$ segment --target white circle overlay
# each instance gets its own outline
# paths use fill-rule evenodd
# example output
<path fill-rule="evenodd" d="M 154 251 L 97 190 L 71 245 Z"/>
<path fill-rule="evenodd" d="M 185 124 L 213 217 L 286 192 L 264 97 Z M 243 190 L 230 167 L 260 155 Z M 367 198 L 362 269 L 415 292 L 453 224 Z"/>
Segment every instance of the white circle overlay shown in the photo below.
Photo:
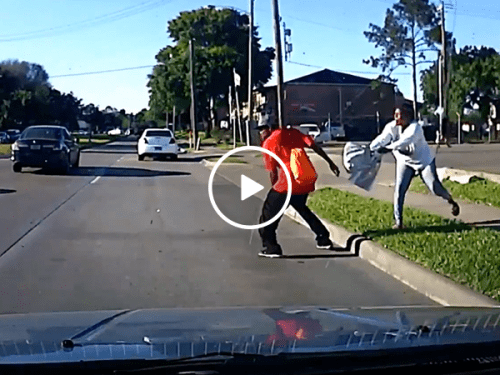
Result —
<path fill-rule="evenodd" d="M 285 163 L 276 155 L 270 151 L 264 148 L 256 146 L 243 146 L 230 151 L 223 155 L 216 163 L 211 172 L 208 183 L 208 188 L 209 198 L 212 205 L 217 214 L 227 223 L 233 226 L 241 229 L 252 230 L 262 228 L 276 221 L 285 213 L 290 201 L 292 193 L 292 183 L 290 173 L 286 167 Z M 252 225 L 246 225 L 238 223 L 228 218 L 221 212 L 216 203 L 213 196 L 213 182 L 217 168 L 219 167 L 226 158 L 236 153 L 246 151 L 256 151 L 266 153 L 277 161 L 285 173 L 287 181 L 287 194 L 285 202 L 280 211 L 271 219 L 263 223 Z"/>

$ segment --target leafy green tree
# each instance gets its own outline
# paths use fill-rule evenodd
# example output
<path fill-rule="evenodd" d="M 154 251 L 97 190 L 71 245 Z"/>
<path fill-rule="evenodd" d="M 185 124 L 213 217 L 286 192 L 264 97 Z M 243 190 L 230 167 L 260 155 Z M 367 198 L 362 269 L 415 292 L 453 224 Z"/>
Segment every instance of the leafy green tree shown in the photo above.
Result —
<path fill-rule="evenodd" d="M 17 60 L 7 60 L 0 63 L 0 102 L 1 123 L 2 127 L 19 126 L 23 126 L 29 123 L 36 115 L 32 109 L 38 105 L 36 91 L 41 88 L 50 89 L 50 85 L 48 82 L 48 75 L 41 65 Z"/>
<path fill-rule="evenodd" d="M 243 87 L 247 86 L 249 18 L 232 9 L 209 6 L 197 10 L 182 12 L 179 16 L 168 23 L 168 32 L 174 43 L 160 50 L 156 57 L 159 65 L 153 69 L 148 85 L 150 89 L 150 108 L 155 109 L 157 113 L 164 113 L 176 106 L 177 113 L 188 109 L 190 104 L 189 40 L 193 40 L 194 52 L 194 69 L 197 115 L 207 126 L 207 132 L 210 133 L 210 100 L 213 99 L 216 107 L 227 103 L 228 88 L 233 83 L 233 67 L 242 78 Z M 271 78 L 274 49 L 270 48 L 261 49 L 257 28 L 255 26 L 253 47 L 254 65 L 254 86 L 263 86 Z M 241 99 L 246 100 L 246 92 L 241 92 Z"/>
<path fill-rule="evenodd" d="M 498 86 L 500 88 L 500 56 L 496 50 L 492 48 L 484 47 L 479 48 L 472 46 L 466 46 L 461 49 L 459 53 L 452 56 L 450 64 L 451 69 L 450 76 L 450 82 L 447 93 L 450 120 L 456 121 L 457 117 L 456 113 L 463 114 L 465 107 L 473 108 L 479 106 L 480 118 L 485 121 L 489 112 L 489 106 L 490 102 L 499 96 Z M 437 66 L 436 64 L 422 72 L 421 85 L 424 95 L 424 100 L 431 113 L 437 106 Z"/>
<path fill-rule="evenodd" d="M 382 54 L 377 57 L 372 56 L 363 62 L 375 68 L 381 68 L 382 72 L 378 79 L 382 81 L 396 83 L 396 79 L 392 78 L 391 74 L 400 66 L 410 66 L 412 70 L 413 96 L 415 115 L 417 114 L 417 95 L 418 91 L 417 80 L 417 67 L 421 64 L 432 62 L 428 60 L 427 55 L 430 51 L 437 51 L 436 44 L 440 41 L 439 20 L 436 6 L 428 0 L 401 0 L 387 10 L 383 26 L 378 26 L 374 24 L 369 25 L 370 31 L 365 31 L 364 34 L 370 43 L 374 43 L 376 48 L 382 49 Z M 447 36 L 449 40 L 451 35 Z"/>

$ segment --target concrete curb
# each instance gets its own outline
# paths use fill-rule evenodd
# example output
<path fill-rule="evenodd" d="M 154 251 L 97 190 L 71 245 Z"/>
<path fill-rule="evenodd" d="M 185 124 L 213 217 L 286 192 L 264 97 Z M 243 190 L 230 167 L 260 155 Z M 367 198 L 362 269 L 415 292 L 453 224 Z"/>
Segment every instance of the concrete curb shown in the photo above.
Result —
<path fill-rule="evenodd" d="M 352 233 L 341 227 L 320 219 L 330 232 L 335 242 L 356 255 L 415 290 L 442 305 L 449 306 L 500 306 L 497 301 L 472 290 L 421 266 L 389 250 L 361 235 Z M 293 208 L 289 206 L 285 214 L 295 221 L 303 225 L 308 226 Z"/>
<path fill-rule="evenodd" d="M 447 306 L 481 306 L 485 307 L 500 306 L 497 301 L 472 290 L 421 266 L 389 250 L 361 235 L 350 232 L 344 228 L 321 219 L 323 223 L 331 233 L 331 237 L 336 243 L 352 253 L 367 261 L 375 267 L 390 275 L 399 281 L 440 304 Z M 308 225 L 293 208 L 289 207 L 285 212 L 287 216 L 298 223 L 307 227 Z M 215 166 L 215 162 L 210 162 L 206 160 L 201 160 L 203 165 L 211 169 Z"/>

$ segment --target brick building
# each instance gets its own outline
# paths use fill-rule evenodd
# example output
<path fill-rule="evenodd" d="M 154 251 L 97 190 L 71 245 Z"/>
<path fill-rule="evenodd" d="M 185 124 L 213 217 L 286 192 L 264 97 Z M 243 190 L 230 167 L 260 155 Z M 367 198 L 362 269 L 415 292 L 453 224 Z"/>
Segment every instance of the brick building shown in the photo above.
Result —
<path fill-rule="evenodd" d="M 285 125 L 297 125 L 307 123 L 324 124 L 330 118 L 332 122 L 343 124 L 348 139 L 369 140 L 381 131 L 386 123 L 392 119 L 394 107 L 398 99 L 393 84 L 383 83 L 378 88 L 373 88 L 373 80 L 325 69 L 318 72 L 285 82 L 284 87 L 285 99 L 283 104 L 284 120 Z M 256 107 L 256 117 L 262 122 L 267 121 L 272 124 L 277 125 L 276 109 L 277 105 L 276 94 L 276 86 L 263 87 L 255 93 Z"/>

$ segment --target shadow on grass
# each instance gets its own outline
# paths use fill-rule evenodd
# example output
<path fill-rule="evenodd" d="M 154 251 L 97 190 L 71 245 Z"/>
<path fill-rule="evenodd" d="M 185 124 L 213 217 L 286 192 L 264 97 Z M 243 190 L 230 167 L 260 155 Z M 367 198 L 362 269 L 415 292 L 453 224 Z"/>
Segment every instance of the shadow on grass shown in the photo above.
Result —
<path fill-rule="evenodd" d="M 427 233 L 450 233 L 458 231 L 469 231 L 473 228 L 467 224 L 456 223 L 452 223 L 454 224 L 431 226 L 425 226 L 411 227 L 403 229 L 393 229 L 369 230 L 364 232 L 363 236 L 370 238 L 389 236 L 408 233 L 414 234 Z"/>
<path fill-rule="evenodd" d="M 500 219 L 496 220 L 492 220 L 475 222 L 467 223 L 468 225 L 476 227 L 484 227 L 499 231 L 500 231 Z"/>

